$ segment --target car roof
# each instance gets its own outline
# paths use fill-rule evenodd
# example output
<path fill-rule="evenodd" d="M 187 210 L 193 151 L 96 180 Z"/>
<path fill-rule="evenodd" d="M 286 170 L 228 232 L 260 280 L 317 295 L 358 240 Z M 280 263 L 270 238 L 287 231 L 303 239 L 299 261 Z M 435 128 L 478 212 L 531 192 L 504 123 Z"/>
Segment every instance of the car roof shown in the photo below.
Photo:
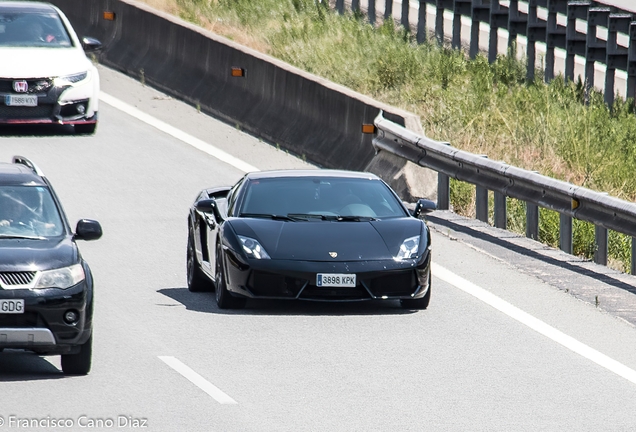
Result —
<path fill-rule="evenodd" d="M 4 163 L 0 163 L 0 186 L 10 185 L 41 186 L 48 186 L 44 180 L 31 169 L 21 164 Z"/>
<path fill-rule="evenodd" d="M 34 13 L 41 12 L 56 12 L 55 7 L 51 4 L 43 2 L 19 1 L 0 1 L 0 12 L 30 12 Z"/>
<path fill-rule="evenodd" d="M 294 177 L 298 178 L 307 177 L 332 177 L 356 179 L 362 179 L 379 180 L 379 177 L 374 174 L 366 172 L 349 171 L 345 170 L 317 169 L 290 169 L 288 170 L 278 170 L 260 171 L 248 173 L 246 177 L 250 180 L 270 178 L 287 178 Z"/>

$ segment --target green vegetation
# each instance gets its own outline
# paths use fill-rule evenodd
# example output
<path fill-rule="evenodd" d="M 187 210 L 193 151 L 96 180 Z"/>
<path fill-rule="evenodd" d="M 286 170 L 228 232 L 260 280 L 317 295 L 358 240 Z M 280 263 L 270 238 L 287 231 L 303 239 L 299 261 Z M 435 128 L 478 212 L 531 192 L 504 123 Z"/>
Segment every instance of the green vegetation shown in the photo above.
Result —
<path fill-rule="evenodd" d="M 612 108 L 605 106 L 601 93 L 591 92 L 586 105 L 583 83 L 567 82 L 558 77 L 547 85 L 539 79 L 528 83 L 525 79 L 525 64 L 517 60 L 514 52 L 501 56 L 491 65 L 483 55 L 471 61 L 462 52 L 429 44 L 418 45 L 410 32 L 388 21 L 375 28 L 368 24 L 362 14 L 339 15 L 329 10 L 327 0 L 176 0 L 181 17 L 252 46 L 291 64 L 392 105 L 401 107 L 419 115 L 427 135 L 432 138 L 450 142 L 453 146 L 511 164 L 629 200 L 636 199 L 636 121 L 632 101 L 618 100 Z M 451 202 L 458 213 L 474 216 L 474 187 L 452 180 Z M 629 269 L 630 239 L 616 233 L 610 233 L 610 260 L 613 266 L 623 270 Z M 575 220 L 574 231 L 575 253 L 590 258 L 594 250 L 594 228 L 589 224 Z M 558 247 L 558 214 L 541 209 L 540 240 Z M 509 199 L 509 227 L 514 231 L 525 232 L 524 204 Z"/>

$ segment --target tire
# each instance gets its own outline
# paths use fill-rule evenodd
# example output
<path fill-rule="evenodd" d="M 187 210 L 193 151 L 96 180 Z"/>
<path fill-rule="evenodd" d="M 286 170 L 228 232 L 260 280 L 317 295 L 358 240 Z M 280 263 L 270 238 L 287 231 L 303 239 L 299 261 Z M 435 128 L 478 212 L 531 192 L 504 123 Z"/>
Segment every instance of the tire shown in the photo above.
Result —
<path fill-rule="evenodd" d="M 205 275 L 196 259 L 194 248 L 194 244 L 192 236 L 192 230 L 189 231 L 186 258 L 187 284 L 189 292 L 206 292 L 214 290 L 214 286 L 211 282 Z"/>
<path fill-rule="evenodd" d="M 421 298 L 417 299 L 404 299 L 400 300 L 402 308 L 406 309 L 417 310 L 425 310 L 429 306 L 431 294 L 431 274 L 429 269 L 429 285 L 427 293 Z"/>
<path fill-rule="evenodd" d="M 61 355 L 61 366 L 64 373 L 68 375 L 86 375 L 90 372 L 92 359 L 92 334 L 87 341 L 80 347 L 80 352 L 76 354 L 65 354 Z"/>
<path fill-rule="evenodd" d="M 226 281 L 222 261 L 221 249 L 218 245 L 216 256 L 216 295 L 215 295 L 217 304 L 220 309 L 240 309 L 245 307 L 247 299 L 243 297 L 234 297 L 227 289 Z"/>
<path fill-rule="evenodd" d="M 75 132 L 78 134 L 85 135 L 92 135 L 96 132 L 97 123 L 89 123 L 87 124 L 78 124 L 74 125 Z"/>

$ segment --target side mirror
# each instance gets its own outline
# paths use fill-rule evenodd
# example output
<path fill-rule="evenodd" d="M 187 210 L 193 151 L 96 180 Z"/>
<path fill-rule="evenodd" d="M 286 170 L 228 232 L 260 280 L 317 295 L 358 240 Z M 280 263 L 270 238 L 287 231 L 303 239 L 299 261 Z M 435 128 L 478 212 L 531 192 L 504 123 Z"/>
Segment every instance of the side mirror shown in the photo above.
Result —
<path fill-rule="evenodd" d="M 212 213 L 217 214 L 217 204 L 215 199 L 203 199 L 196 202 L 195 205 L 196 210 L 197 210 L 204 213 Z"/>
<path fill-rule="evenodd" d="M 425 199 L 419 199 L 416 204 L 413 214 L 414 217 L 419 217 L 423 214 L 432 212 L 432 211 L 436 210 L 436 203 L 433 201 Z"/>
<path fill-rule="evenodd" d="M 83 49 L 87 52 L 94 52 L 99 50 L 103 47 L 100 41 L 96 39 L 88 37 L 83 37 L 81 41 L 81 42 Z"/>
<path fill-rule="evenodd" d="M 100 223 L 94 220 L 82 219 L 77 222 L 75 233 L 75 239 L 87 240 L 86 241 L 99 239 L 102 235 L 102 229 Z"/>

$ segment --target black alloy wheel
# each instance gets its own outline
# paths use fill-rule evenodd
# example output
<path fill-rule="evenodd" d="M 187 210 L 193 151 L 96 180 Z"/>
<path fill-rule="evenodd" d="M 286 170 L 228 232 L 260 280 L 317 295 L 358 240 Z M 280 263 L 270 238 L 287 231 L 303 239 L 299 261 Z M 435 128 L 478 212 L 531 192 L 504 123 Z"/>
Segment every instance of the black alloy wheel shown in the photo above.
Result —
<path fill-rule="evenodd" d="M 223 259 L 222 256 L 222 250 L 220 246 L 217 246 L 216 261 L 216 300 L 217 304 L 220 309 L 239 309 L 245 307 L 247 299 L 243 297 L 234 297 L 227 289 L 223 265 L 222 264 Z"/>
<path fill-rule="evenodd" d="M 61 355 L 61 366 L 64 373 L 68 375 L 86 375 L 90 372 L 92 359 L 92 333 L 89 338 L 81 347 L 79 353 L 75 354 L 65 354 Z"/>
<path fill-rule="evenodd" d="M 186 257 L 187 283 L 189 292 L 202 292 L 211 291 L 214 289 L 214 285 L 210 281 L 204 274 L 197 261 L 194 249 L 194 245 L 192 229 L 189 230 Z"/>

